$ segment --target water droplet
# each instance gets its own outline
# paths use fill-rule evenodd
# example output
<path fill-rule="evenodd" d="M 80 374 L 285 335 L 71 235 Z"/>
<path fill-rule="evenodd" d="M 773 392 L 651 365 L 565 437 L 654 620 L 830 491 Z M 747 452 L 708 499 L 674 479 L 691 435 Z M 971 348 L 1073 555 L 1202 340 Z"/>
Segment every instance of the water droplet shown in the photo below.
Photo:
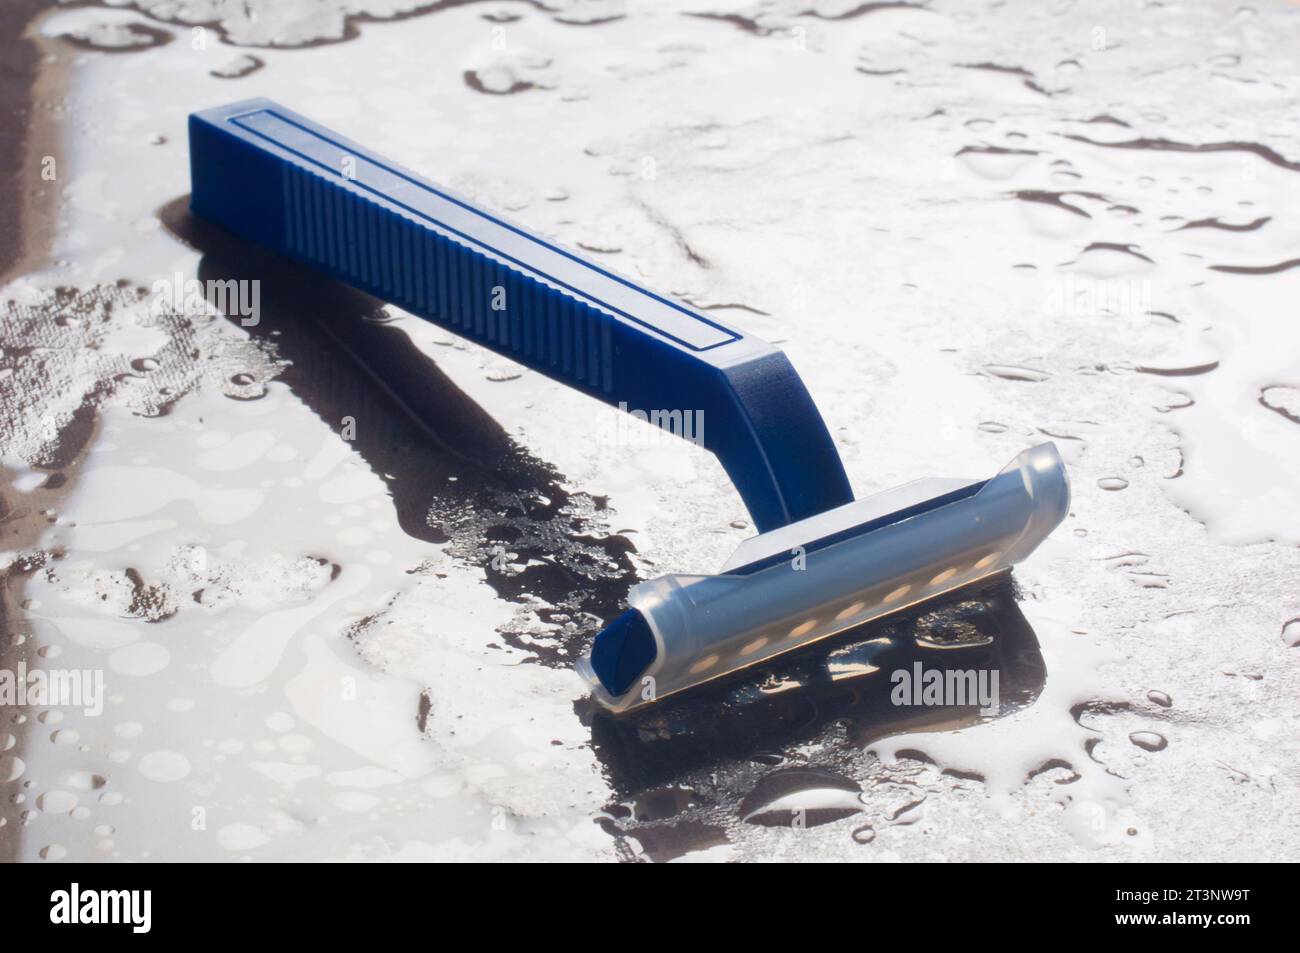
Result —
<path fill-rule="evenodd" d="M 990 364 L 983 367 L 984 372 L 992 376 L 1011 381 L 1036 383 L 1048 380 L 1051 376 L 1048 372 L 1034 368 L 1012 365 L 1000 365 Z"/>
<path fill-rule="evenodd" d="M 1151 731 L 1140 731 L 1130 734 L 1130 741 L 1135 745 L 1149 751 L 1161 751 L 1167 746 L 1167 740 L 1161 734 Z"/>
<path fill-rule="evenodd" d="M 51 814 L 65 814 L 70 812 L 77 806 L 78 800 L 76 796 L 69 792 L 60 790 L 53 790 L 41 794 L 37 799 L 37 805 L 43 812 Z"/>
<path fill-rule="evenodd" d="M 161 783 L 168 783 L 182 779 L 190 773 L 191 767 L 189 760 L 182 754 L 175 751 L 159 750 L 148 753 L 141 758 L 138 766 L 141 773 L 150 780 Z"/>
<path fill-rule="evenodd" d="M 867 844 L 874 840 L 876 835 L 874 830 L 869 824 L 855 829 L 852 833 L 852 837 L 854 841 L 860 844 Z"/>
<path fill-rule="evenodd" d="M 105 786 L 108 782 L 103 776 L 87 771 L 76 771 L 65 777 L 63 783 L 72 788 L 83 791 L 91 791 Z"/>
<path fill-rule="evenodd" d="M 914 824 L 924 816 L 924 795 L 920 798 L 908 801 L 890 813 L 889 817 L 894 824 L 902 826 Z"/>
<path fill-rule="evenodd" d="M 10 755 L 0 757 L 0 782 L 12 781 L 21 777 L 26 767 L 24 762 L 16 756 Z"/>
<path fill-rule="evenodd" d="M 1262 405 L 1294 423 L 1300 423 L 1300 388 L 1277 385 L 1263 388 L 1260 392 L 1259 401 Z"/>
<path fill-rule="evenodd" d="M 1157 705 L 1167 708 L 1172 706 L 1172 699 L 1167 693 L 1156 690 L 1152 690 L 1147 693 L 1148 700 Z"/>
<path fill-rule="evenodd" d="M 741 802 L 738 813 L 745 822 L 762 826 L 799 827 L 812 827 L 849 817 L 861 811 L 861 790 L 858 784 L 850 779 L 824 769 L 802 767 L 777 770 L 764 776 Z"/>
<path fill-rule="evenodd" d="M 264 65 L 264 61 L 260 58 L 245 54 L 236 56 L 209 72 L 211 76 L 222 79 L 237 79 L 246 76 L 259 69 Z"/>
<path fill-rule="evenodd" d="M 1104 490 L 1113 491 L 1119 491 L 1128 487 L 1128 481 L 1119 477 L 1104 477 L 1097 481 L 1098 486 Z"/>
<path fill-rule="evenodd" d="M 141 723 L 133 721 L 129 721 L 120 723 L 114 727 L 114 734 L 121 738 L 128 739 L 138 737 L 142 734 L 144 729 Z"/>
<path fill-rule="evenodd" d="M 236 851 L 251 850 L 270 842 L 271 838 L 259 828 L 247 823 L 236 823 L 226 825 L 217 832 L 217 842 L 226 850 Z"/>
<path fill-rule="evenodd" d="M 1285 623 L 1282 629 L 1282 637 L 1285 644 L 1290 647 L 1295 647 L 1300 644 L 1300 618 L 1294 618 Z"/>

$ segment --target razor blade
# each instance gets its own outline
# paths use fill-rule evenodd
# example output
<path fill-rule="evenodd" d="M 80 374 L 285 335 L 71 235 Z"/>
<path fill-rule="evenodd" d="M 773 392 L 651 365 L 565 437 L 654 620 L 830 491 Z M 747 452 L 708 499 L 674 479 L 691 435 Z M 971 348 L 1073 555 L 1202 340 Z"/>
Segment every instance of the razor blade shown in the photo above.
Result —
<path fill-rule="evenodd" d="M 991 480 L 923 479 L 870 496 L 744 541 L 717 576 L 666 575 L 633 587 L 628 596 L 629 609 L 598 635 L 588 656 L 577 663 L 595 698 L 611 711 L 626 712 L 707 681 L 713 680 L 1004 572 L 1035 549 L 1067 513 L 1069 494 L 1063 463 L 1053 444 L 1046 443 L 1025 451 Z"/>
<path fill-rule="evenodd" d="M 616 713 L 634 709 L 1003 571 L 1025 556 L 1065 517 L 1069 494 L 1063 464 L 1051 443 L 1027 450 L 990 481 L 924 480 L 856 501 L 834 443 L 803 382 L 782 351 L 748 333 L 658 294 L 522 228 L 270 100 L 254 99 L 196 113 L 189 118 L 192 211 L 237 235 L 393 304 L 604 402 L 655 420 L 660 407 L 691 407 L 709 422 L 698 442 L 718 457 L 760 533 L 744 543 L 718 576 L 665 576 L 632 588 L 627 611 L 604 628 L 578 666 L 598 702 Z"/>

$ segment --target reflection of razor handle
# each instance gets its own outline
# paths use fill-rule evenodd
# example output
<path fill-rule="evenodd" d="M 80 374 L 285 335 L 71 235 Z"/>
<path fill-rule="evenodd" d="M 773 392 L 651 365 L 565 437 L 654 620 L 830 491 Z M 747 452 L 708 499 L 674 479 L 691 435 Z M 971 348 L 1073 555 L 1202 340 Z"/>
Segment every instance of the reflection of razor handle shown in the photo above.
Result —
<path fill-rule="evenodd" d="M 767 343 L 656 294 L 491 214 L 269 100 L 251 100 L 192 114 L 189 123 L 193 211 L 244 238 L 313 267 L 603 401 L 659 420 L 704 419 L 704 446 L 717 455 L 762 532 L 851 501 L 853 495 L 831 438 L 803 383 L 783 353 Z"/>

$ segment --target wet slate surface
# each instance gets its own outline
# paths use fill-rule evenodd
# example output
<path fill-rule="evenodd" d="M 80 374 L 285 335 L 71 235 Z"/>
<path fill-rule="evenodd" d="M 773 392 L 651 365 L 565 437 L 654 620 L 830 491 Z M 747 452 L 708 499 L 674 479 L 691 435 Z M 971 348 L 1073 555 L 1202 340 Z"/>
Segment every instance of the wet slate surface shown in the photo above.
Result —
<path fill-rule="evenodd" d="M 81 8 L 45 14 L 24 54 L 45 56 L 29 91 L 26 178 L 9 198 L 33 222 L 0 306 L 6 668 L 100 670 L 108 686 L 102 715 L 59 706 L 8 708 L 0 739 L 0 846 L 14 859 L 115 858 L 1083 859 L 1295 857 L 1297 570 L 1300 365 L 1291 318 L 1296 230 L 1285 202 L 1300 160 L 1294 113 L 1297 12 L 1288 4 L 1178 6 L 787 3 L 691 7 L 647 3 L 291 4 L 154 4 Z M 1075 500 L 1066 522 L 1014 580 L 877 625 L 627 720 L 596 712 L 569 668 L 633 582 L 664 572 L 712 572 L 752 529 L 720 470 L 688 448 L 616 427 L 608 412 L 493 355 L 224 237 L 187 216 L 184 115 L 192 108 L 268 94 L 611 266 L 785 346 L 827 417 L 859 494 L 927 475 L 986 476 L 1031 443 L 1054 439 L 1069 463 Z M 888 676 L 915 663 L 1001 672 L 997 712 L 894 705 Z M 157 302 L 178 278 L 260 280 L 262 320 Z"/>

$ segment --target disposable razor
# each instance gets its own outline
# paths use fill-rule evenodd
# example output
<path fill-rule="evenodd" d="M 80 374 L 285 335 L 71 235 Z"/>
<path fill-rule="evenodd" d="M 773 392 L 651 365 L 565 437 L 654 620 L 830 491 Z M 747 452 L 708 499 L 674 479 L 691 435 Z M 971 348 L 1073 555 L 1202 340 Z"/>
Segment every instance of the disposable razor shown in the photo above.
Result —
<path fill-rule="evenodd" d="M 990 480 L 924 479 L 856 500 L 829 432 L 801 379 L 781 350 L 710 315 L 658 294 L 498 216 L 272 101 L 257 98 L 195 113 L 189 119 L 193 212 L 242 238 L 313 268 L 598 399 L 661 423 L 679 418 L 655 410 L 690 407 L 706 424 L 692 439 L 717 456 L 748 510 L 759 535 L 742 542 L 718 575 L 666 575 L 634 586 L 626 610 L 603 628 L 577 666 L 597 702 L 613 712 L 627 712 L 1004 572 L 1031 553 L 1067 514 L 1070 494 L 1063 462 L 1051 442 L 1027 449 Z"/>

